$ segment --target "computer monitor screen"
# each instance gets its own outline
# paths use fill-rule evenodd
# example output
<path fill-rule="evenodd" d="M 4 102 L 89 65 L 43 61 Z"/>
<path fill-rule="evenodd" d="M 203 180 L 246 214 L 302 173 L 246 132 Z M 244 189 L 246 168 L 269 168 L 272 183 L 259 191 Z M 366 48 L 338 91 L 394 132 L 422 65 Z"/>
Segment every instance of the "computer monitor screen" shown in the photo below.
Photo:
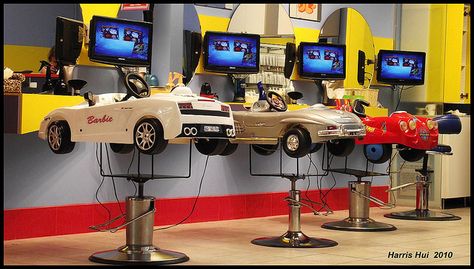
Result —
<path fill-rule="evenodd" d="M 321 43 L 301 42 L 299 46 L 298 54 L 299 66 L 299 75 L 303 78 L 315 79 L 336 80 L 345 79 L 346 74 L 345 69 L 345 55 L 346 49 L 345 45 L 340 45 Z"/>
<path fill-rule="evenodd" d="M 426 54 L 422 52 L 396 51 L 392 50 L 380 50 L 378 54 L 377 67 L 377 80 L 384 83 L 396 85 L 420 85 L 424 84 L 424 75 Z"/>
<path fill-rule="evenodd" d="M 226 73 L 258 73 L 259 69 L 260 47 L 260 36 L 255 34 L 244 34 L 220 32 L 205 32 L 203 47 L 204 61 L 204 69 L 208 71 Z"/>
<path fill-rule="evenodd" d="M 76 64 L 77 58 L 79 57 L 82 47 L 84 37 L 85 33 L 85 28 L 83 22 L 75 20 L 68 18 L 58 16 L 56 19 L 56 28 L 55 51 L 55 57 L 59 64 L 64 65 L 72 65 Z"/>
<path fill-rule="evenodd" d="M 150 66 L 151 62 L 152 40 L 152 23 L 141 21 L 136 21 L 121 19 L 98 16 L 94 16 L 90 22 L 89 49 L 89 57 L 91 61 L 122 66 Z"/>

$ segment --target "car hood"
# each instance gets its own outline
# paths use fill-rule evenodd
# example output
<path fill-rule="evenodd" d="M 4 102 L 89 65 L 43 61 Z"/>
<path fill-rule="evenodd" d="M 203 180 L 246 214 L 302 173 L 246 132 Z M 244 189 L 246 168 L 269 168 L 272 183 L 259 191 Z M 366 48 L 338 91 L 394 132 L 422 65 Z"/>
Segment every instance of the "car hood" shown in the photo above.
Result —
<path fill-rule="evenodd" d="M 324 119 L 333 121 L 340 124 L 346 124 L 350 123 L 352 124 L 356 123 L 358 124 L 362 124 L 362 122 L 357 115 L 354 114 L 349 112 L 336 109 L 332 109 L 327 107 L 327 106 L 320 104 L 315 104 L 305 109 L 311 112 L 307 114 L 309 114 L 313 117 L 320 118 L 318 117 L 324 118 Z"/>

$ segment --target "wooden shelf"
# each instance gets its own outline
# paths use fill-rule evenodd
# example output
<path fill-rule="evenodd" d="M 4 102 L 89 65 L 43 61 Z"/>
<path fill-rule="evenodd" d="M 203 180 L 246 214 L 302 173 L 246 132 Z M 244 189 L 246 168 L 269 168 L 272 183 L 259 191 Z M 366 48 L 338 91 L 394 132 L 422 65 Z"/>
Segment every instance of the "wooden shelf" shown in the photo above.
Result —
<path fill-rule="evenodd" d="M 4 133 L 24 134 L 36 131 L 38 131 L 41 122 L 46 115 L 53 110 L 61 107 L 77 105 L 84 101 L 83 96 L 69 96 L 45 94 L 29 94 L 24 93 L 20 94 L 4 94 Z"/>

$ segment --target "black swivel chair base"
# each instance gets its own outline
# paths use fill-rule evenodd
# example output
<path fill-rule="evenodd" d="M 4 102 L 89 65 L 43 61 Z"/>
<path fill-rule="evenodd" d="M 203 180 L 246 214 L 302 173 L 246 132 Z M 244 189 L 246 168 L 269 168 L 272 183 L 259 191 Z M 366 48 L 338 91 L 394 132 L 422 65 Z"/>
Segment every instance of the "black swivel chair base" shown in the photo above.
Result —
<path fill-rule="evenodd" d="M 320 238 L 312 238 L 307 236 L 301 232 L 291 232 L 289 231 L 279 237 L 268 237 L 258 238 L 251 241 L 252 244 L 258 245 L 272 247 L 310 248 L 317 248 L 332 247 L 338 245 L 338 243 L 332 240 Z"/>
<path fill-rule="evenodd" d="M 333 230 L 354 231 L 369 232 L 388 231 L 392 231 L 398 229 L 394 226 L 386 223 L 378 222 L 370 218 L 361 219 L 357 219 L 348 217 L 349 218 L 339 221 L 325 223 L 320 227 Z"/>
<path fill-rule="evenodd" d="M 459 220 L 462 218 L 448 213 L 436 212 L 430 210 L 426 210 L 416 209 L 414 210 L 407 211 L 401 212 L 395 212 L 383 215 L 388 218 L 389 218 L 409 220 L 415 220 L 436 221 L 446 221 Z"/>

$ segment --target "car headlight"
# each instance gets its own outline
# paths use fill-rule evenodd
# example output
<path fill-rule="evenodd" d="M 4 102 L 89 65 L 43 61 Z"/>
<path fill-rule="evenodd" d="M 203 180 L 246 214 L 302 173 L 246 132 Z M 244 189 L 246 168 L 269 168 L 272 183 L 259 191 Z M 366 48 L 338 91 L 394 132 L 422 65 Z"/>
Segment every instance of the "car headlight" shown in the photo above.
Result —
<path fill-rule="evenodd" d="M 407 122 L 404 121 L 400 121 L 399 124 L 400 129 L 404 132 L 408 129 L 408 126 Z"/>
<path fill-rule="evenodd" d="M 427 125 L 427 126 L 430 130 L 435 129 L 439 126 L 438 125 L 436 121 L 433 121 L 429 119 L 429 121 L 428 119 L 426 123 Z"/>
<path fill-rule="evenodd" d="M 410 120 L 408 124 L 410 130 L 415 130 L 416 126 L 416 122 L 414 120 Z"/>

